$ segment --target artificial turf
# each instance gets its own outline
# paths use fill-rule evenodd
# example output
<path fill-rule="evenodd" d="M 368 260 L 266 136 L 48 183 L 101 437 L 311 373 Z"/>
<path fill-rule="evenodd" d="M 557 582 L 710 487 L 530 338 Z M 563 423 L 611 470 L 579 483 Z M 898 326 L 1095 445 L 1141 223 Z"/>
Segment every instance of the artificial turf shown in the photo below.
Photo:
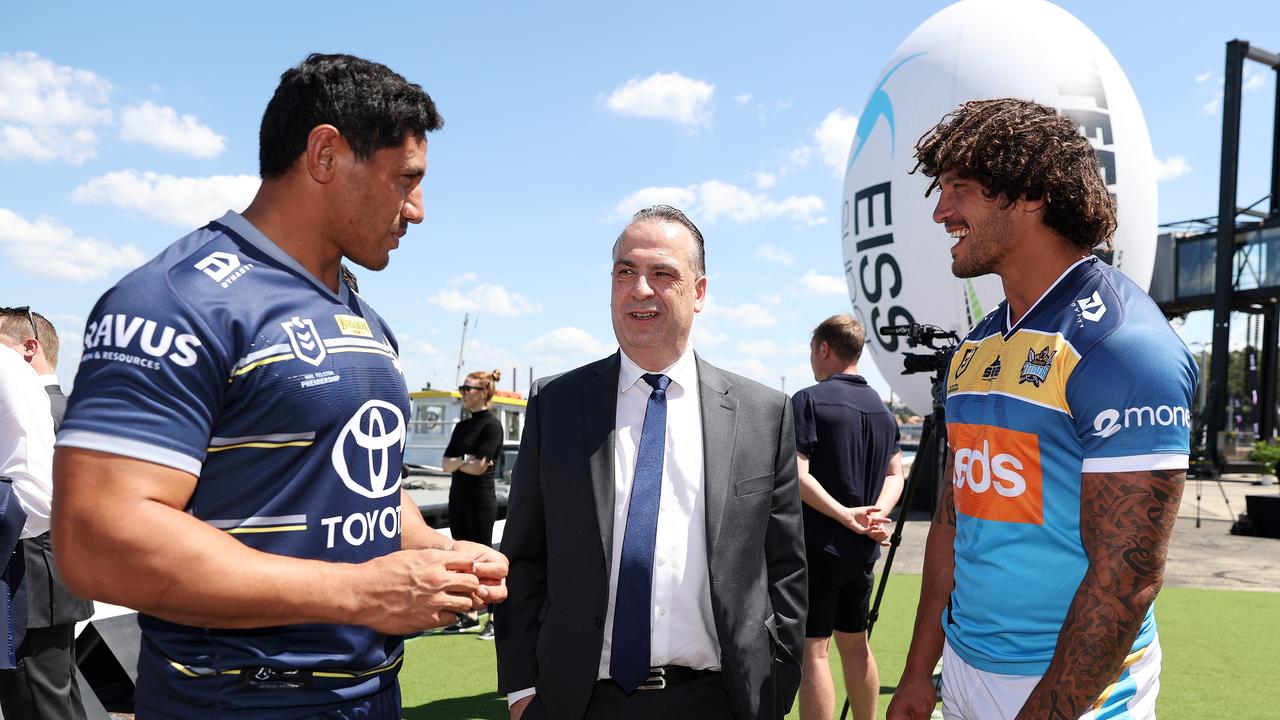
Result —
<path fill-rule="evenodd" d="M 1165 588 L 1156 602 L 1164 664 L 1157 710 L 1160 720 L 1257 720 L 1280 718 L 1280 681 L 1275 677 L 1280 669 L 1280 593 Z M 488 718 L 507 719 L 506 700 L 497 694 L 493 643 L 477 639 L 474 632 L 455 635 L 428 635 L 407 641 L 405 665 L 400 675 L 406 720 Z M 880 718 L 884 713 L 904 663 L 920 582 L 919 576 L 895 575 L 890 579 L 872 641 L 881 674 Z M 837 654 L 832 650 L 833 673 L 840 699 L 843 692 Z M 799 717 L 794 709 L 789 718 Z"/>

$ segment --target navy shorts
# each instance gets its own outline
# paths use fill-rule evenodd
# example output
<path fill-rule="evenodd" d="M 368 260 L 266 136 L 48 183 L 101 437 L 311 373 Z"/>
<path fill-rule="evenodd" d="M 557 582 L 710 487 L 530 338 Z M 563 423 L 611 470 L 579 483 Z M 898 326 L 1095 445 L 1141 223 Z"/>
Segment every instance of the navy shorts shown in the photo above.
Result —
<path fill-rule="evenodd" d="M 871 595 L 874 584 L 874 562 L 851 564 L 819 548 L 807 551 L 808 571 L 808 612 L 805 635 L 809 638 L 826 638 L 832 635 L 833 630 L 845 633 L 866 632 Z"/>

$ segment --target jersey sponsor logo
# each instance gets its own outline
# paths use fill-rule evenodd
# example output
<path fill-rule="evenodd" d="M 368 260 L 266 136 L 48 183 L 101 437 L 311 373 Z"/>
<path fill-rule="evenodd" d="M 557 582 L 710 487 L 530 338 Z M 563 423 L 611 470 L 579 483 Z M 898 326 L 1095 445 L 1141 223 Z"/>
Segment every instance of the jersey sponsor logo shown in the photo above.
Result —
<path fill-rule="evenodd" d="M 1027 362 L 1023 365 L 1019 380 L 1019 384 L 1030 382 L 1036 387 L 1040 387 L 1047 377 L 1057 350 L 1053 350 L 1047 346 L 1039 352 L 1029 349 Z"/>
<path fill-rule="evenodd" d="M 358 546 L 372 542 L 380 536 L 389 539 L 399 537 L 401 530 L 401 509 L 398 505 L 385 507 L 380 510 L 376 510 L 344 516 L 322 517 L 321 524 L 327 531 L 326 547 L 330 549 L 334 548 L 339 537 L 350 546 Z"/>
<path fill-rule="evenodd" d="M 364 318 L 358 316 L 342 314 L 335 314 L 334 318 L 342 335 L 372 338 L 373 335 L 368 323 Z"/>
<path fill-rule="evenodd" d="M 1109 408 L 1098 413 L 1093 422 L 1094 436 L 1102 438 L 1108 438 L 1127 428 L 1134 427 L 1172 426 L 1177 425 L 1190 429 L 1191 425 L 1191 412 L 1188 407 L 1161 405 L 1156 407 L 1147 406 L 1126 408 L 1122 411 Z"/>
<path fill-rule="evenodd" d="M 1098 291 L 1094 291 L 1090 297 L 1078 299 L 1076 302 L 1080 316 L 1086 320 L 1093 322 L 1097 322 L 1106 314 L 1107 308 Z"/>
<path fill-rule="evenodd" d="M 1000 375 L 1001 369 L 1001 361 L 999 356 L 997 356 L 992 363 L 985 368 L 982 374 L 982 380 L 991 381 L 995 379 Z"/>
<path fill-rule="evenodd" d="M 226 288 L 254 267 L 253 263 L 242 265 L 239 257 L 231 253 L 216 251 L 202 259 L 193 266 L 201 271 L 224 288 Z"/>
<path fill-rule="evenodd" d="M 948 423 L 948 434 L 953 453 L 953 473 L 951 478 L 957 511 L 971 517 L 1004 522 L 1043 524 L 1043 476 L 1037 435 L 984 425 Z"/>
<path fill-rule="evenodd" d="M 392 467 L 392 449 L 398 446 L 402 451 L 406 437 L 404 418 L 400 409 L 387 401 L 372 399 L 363 404 L 343 428 L 335 442 L 331 455 L 332 464 L 345 485 L 355 493 L 368 498 L 382 498 L 397 492 L 400 487 L 400 463 Z M 355 462 L 363 462 L 366 472 L 352 473 L 348 460 L 348 447 L 355 450 Z"/>
<path fill-rule="evenodd" d="M 295 316 L 290 320 L 280 324 L 285 331 L 296 358 L 315 366 L 319 366 L 327 356 L 326 348 L 312 320 Z"/>
<path fill-rule="evenodd" d="M 121 314 L 106 314 L 88 324 L 84 338 L 85 353 L 82 360 L 104 360 L 118 361 L 145 360 L 135 355 L 125 352 L 109 352 L 108 347 L 123 351 L 136 350 L 151 358 L 166 359 L 181 367 L 191 367 L 199 360 L 195 350 L 203 344 L 192 334 L 179 332 L 174 328 L 146 318 Z M 145 361 L 133 363 L 159 370 L 158 363 Z"/>
<path fill-rule="evenodd" d="M 976 346 L 965 349 L 965 350 L 954 374 L 953 378 L 959 378 L 968 368 L 970 363 L 978 349 Z"/>

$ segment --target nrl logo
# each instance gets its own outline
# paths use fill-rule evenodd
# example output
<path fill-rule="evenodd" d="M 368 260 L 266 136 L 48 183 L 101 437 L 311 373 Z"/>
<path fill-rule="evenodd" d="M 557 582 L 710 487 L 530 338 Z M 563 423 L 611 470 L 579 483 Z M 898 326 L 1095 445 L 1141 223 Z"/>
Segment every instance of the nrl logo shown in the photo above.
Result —
<path fill-rule="evenodd" d="M 977 349 L 977 347 L 966 348 L 953 377 L 957 378 L 963 374 L 967 369 Z"/>
<path fill-rule="evenodd" d="M 1029 349 L 1027 362 L 1023 365 L 1020 376 L 1019 384 L 1030 382 L 1036 387 L 1040 386 L 1045 380 L 1057 351 L 1046 347 L 1038 353 L 1033 350 Z"/>
<path fill-rule="evenodd" d="M 295 316 L 289 321 L 281 323 L 281 327 L 285 330 L 294 353 L 297 358 L 314 366 L 319 366 L 327 356 L 327 352 L 312 319 L 303 319 Z"/>

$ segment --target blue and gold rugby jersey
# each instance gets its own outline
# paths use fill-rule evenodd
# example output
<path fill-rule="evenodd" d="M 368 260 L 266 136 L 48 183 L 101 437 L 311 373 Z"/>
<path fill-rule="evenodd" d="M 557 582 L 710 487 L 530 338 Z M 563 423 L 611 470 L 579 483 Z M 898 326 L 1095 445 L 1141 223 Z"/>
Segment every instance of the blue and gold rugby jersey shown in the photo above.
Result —
<path fill-rule="evenodd" d="M 1090 256 L 1069 268 L 1012 328 L 1005 301 L 975 327 L 956 350 L 949 365 L 946 408 L 957 522 L 955 548 L 955 587 L 941 621 L 953 650 L 967 663 L 984 671 L 1035 676 L 1047 670 L 1069 605 L 1089 564 L 1080 539 L 1081 474 L 1186 468 L 1189 451 L 1190 408 L 1198 371 L 1191 355 L 1146 293 L 1121 273 Z M 1154 615 L 1149 610 L 1133 650 L 1140 650 L 1156 635 Z"/>
<path fill-rule="evenodd" d="M 252 547 L 272 554 L 356 564 L 400 549 L 400 472 L 409 401 L 393 336 L 381 318 L 344 286 L 335 295 L 238 214 L 229 214 L 181 239 L 104 294 L 87 323 L 83 356 L 57 445 L 105 451 L 177 468 L 199 476 L 187 512 Z M 188 627 L 144 615 L 138 617 L 143 633 L 136 698 L 139 705 L 176 717 L 302 717 L 393 687 L 402 656 L 402 641 L 358 626 L 295 625 L 253 630 L 223 630 Z"/>

